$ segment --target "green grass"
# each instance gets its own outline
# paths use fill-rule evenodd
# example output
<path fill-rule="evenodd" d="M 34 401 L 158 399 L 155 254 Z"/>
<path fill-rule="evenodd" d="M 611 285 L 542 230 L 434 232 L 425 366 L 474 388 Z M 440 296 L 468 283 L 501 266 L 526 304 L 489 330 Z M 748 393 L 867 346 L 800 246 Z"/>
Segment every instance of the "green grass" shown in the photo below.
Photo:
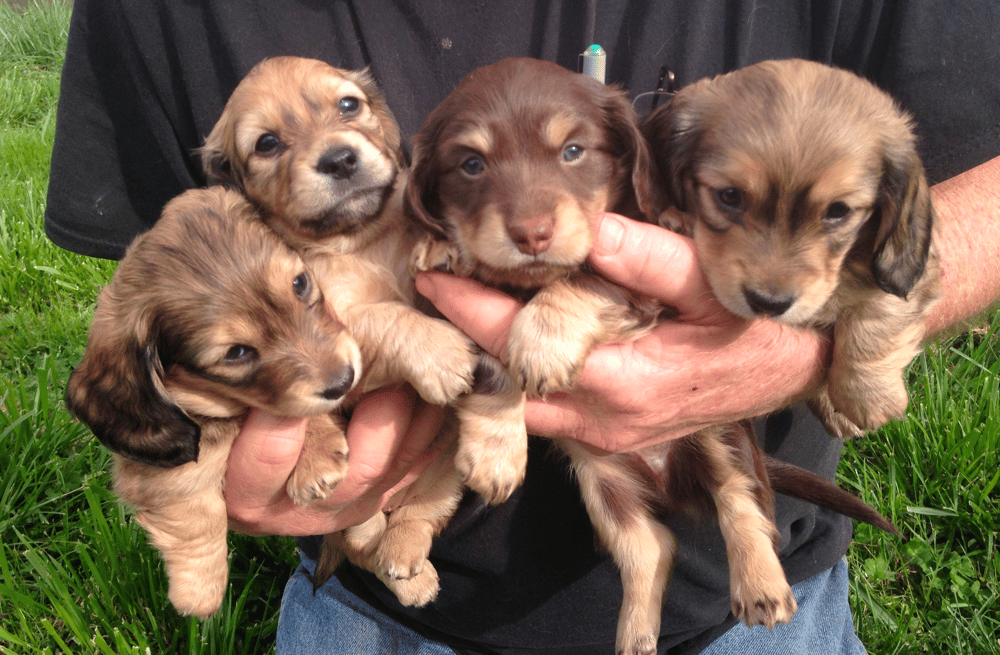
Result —
<path fill-rule="evenodd" d="M 849 444 L 840 472 L 840 484 L 859 493 L 900 526 L 909 539 L 905 544 L 866 526 L 859 527 L 849 558 L 852 570 L 852 601 L 856 624 L 869 650 L 874 653 L 944 653 L 969 654 L 1000 653 L 1000 560 L 996 546 L 1000 526 L 1000 317 L 996 317 L 987 330 L 975 330 L 933 347 L 910 366 L 911 404 L 908 421 L 890 424 L 873 435 Z"/>
<path fill-rule="evenodd" d="M 108 454 L 63 408 L 62 393 L 68 373 L 79 358 L 98 289 L 110 279 L 115 264 L 77 256 L 54 247 L 44 236 L 42 221 L 59 77 L 69 12 L 66 4 L 38 4 L 21 14 L 0 3 L 0 364 L 0 620 L 0 653 L 271 653 L 280 591 L 294 564 L 294 547 L 289 539 L 231 536 L 231 585 L 221 614 L 205 623 L 176 616 L 166 600 L 166 582 L 159 556 L 109 491 Z M 847 446 L 839 482 L 879 508 L 911 538 L 906 544 L 861 524 L 849 556 L 852 578 L 851 600 L 859 635 L 873 654 L 963 653 L 1000 654 L 1000 558 L 996 555 L 1000 518 L 1000 319 L 986 330 L 973 331 L 932 348 L 910 367 L 911 417 Z"/>
<path fill-rule="evenodd" d="M 130 653 L 251 654 L 272 652 L 280 593 L 295 564 L 294 543 L 288 539 L 252 539 L 238 535 L 231 536 L 231 586 L 220 614 L 205 623 L 177 616 L 166 601 L 166 580 L 158 553 L 147 544 L 145 532 L 131 521 L 110 490 L 108 453 L 64 409 L 62 397 L 69 372 L 79 359 L 99 289 L 111 278 L 115 263 L 78 256 L 52 245 L 43 234 L 43 217 L 61 68 L 69 19 L 69 4 L 38 3 L 22 14 L 0 3 L 0 335 L 0 620 L 0 653 Z"/>

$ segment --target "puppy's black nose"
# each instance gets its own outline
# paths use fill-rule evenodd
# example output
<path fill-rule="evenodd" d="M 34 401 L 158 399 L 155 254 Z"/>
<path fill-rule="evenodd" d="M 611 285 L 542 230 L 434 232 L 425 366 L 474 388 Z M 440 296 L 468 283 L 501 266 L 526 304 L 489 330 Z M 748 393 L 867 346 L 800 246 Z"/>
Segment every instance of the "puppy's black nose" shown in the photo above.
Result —
<path fill-rule="evenodd" d="M 335 179 L 348 179 L 355 173 L 358 167 L 358 157 L 357 153 L 353 148 L 346 147 L 333 148 L 325 152 L 318 161 L 316 167 L 318 171 Z"/>
<path fill-rule="evenodd" d="M 354 383 L 355 372 L 353 366 L 346 365 L 332 374 L 327 382 L 327 386 L 320 395 L 325 399 L 330 400 L 335 400 L 340 398 L 350 391 Z"/>
<path fill-rule="evenodd" d="M 785 313 L 795 301 L 795 297 L 790 295 L 777 297 L 775 296 L 765 295 L 747 287 L 744 287 L 743 291 L 746 302 L 752 311 L 757 314 L 775 317 L 779 316 Z"/>

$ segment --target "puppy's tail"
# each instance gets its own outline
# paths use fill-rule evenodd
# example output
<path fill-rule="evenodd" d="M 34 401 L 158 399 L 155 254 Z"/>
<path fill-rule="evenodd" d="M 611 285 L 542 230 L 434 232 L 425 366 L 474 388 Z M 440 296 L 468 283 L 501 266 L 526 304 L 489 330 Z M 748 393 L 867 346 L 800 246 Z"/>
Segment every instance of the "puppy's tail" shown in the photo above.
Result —
<path fill-rule="evenodd" d="M 766 455 L 763 462 L 774 491 L 792 497 L 804 500 L 818 506 L 870 524 L 886 532 L 904 538 L 894 525 L 873 508 L 860 499 L 813 472 Z"/>

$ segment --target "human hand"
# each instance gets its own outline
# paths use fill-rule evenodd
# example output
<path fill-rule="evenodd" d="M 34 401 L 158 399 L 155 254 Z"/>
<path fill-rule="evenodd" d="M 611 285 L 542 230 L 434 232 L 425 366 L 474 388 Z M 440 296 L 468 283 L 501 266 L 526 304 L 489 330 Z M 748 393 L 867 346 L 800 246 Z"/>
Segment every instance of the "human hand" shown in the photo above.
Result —
<path fill-rule="evenodd" d="M 589 258 L 591 265 L 609 280 L 677 309 L 680 315 L 634 341 L 601 345 L 588 356 L 582 375 L 572 391 L 529 400 L 525 419 L 531 435 L 578 439 L 598 449 L 613 452 L 637 449 L 666 439 L 680 437 L 707 426 L 777 410 L 809 395 L 822 384 L 828 364 L 829 344 L 816 332 L 791 328 L 766 319 L 747 320 L 732 315 L 717 302 L 700 269 L 691 240 L 657 226 L 640 223 L 612 214 L 597 216 L 595 244 Z M 439 273 L 421 273 L 416 286 L 453 323 L 495 356 L 502 352 L 513 318 L 522 305 L 508 295 L 466 279 Z"/>
<path fill-rule="evenodd" d="M 274 416 L 254 409 L 230 450 L 225 483 L 225 496 L 231 529 L 250 535 L 276 534 L 298 536 L 325 534 L 359 524 L 387 507 L 387 503 L 400 504 L 406 501 L 406 489 L 438 454 L 438 446 L 432 443 L 443 422 L 444 408 L 423 403 L 409 386 L 381 389 L 366 396 L 355 409 L 347 429 L 349 451 L 347 474 L 325 501 L 306 507 L 294 504 L 285 491 L 287 480 L 298 459 L 305 435 L 306 419 Z"/>

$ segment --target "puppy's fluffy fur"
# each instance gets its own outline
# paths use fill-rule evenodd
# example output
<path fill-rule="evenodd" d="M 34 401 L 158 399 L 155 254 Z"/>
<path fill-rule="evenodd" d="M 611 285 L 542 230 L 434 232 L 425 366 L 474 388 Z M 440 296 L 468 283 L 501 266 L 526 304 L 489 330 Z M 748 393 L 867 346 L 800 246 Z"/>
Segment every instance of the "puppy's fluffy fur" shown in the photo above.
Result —
<path fill-rule="evenodd" d="M 931 236 L 935 212 L 908 118 L 879 88 L 848 72 L 800 59 L 766 62 L 687 86 L 643 124 L 673 208 L 662 215 L 662 222 L 693 236 L 707 278 L 720 302 L 734 313 L 748 318 L 764 316 L 792 325 L 830 328 L 833 338 L 833 356 L 826 389 L 810 404 L 832 432 L 846 439 L 904 414 L 908 400 L 901 371 L 922 348 L 925 317 L 940 294 L 938 256 Z"/>
<path fill-rule="evenodd" d="M 592 347 L 602 342 L 640 336 L 658 319 L 663 308 L 619 288 L 591 273 L 583 263 L 593 241 L 591 221 L 596 212 L 610 210 L 642 216 L 652 211 L 651 159 L 626 94 L 550 63 L 529 59 L 511 59 L 474 71 L 434 110 L 415 140 L 415 159 L 405 196 L 405 211 L 432 234 L 416 249 L 414 260 L 417 268 L 445 268 L 506 289 L 527 302 L 514 320 L 503 361 L 528 394 L 543 394 L 571 387 Z M 595 456 L 573 440 L 556 441 L 569 458 L 595 530 L 621 569 L 624 594 L 617 635 L 617 652 L 631 655 L 655 653 L 663 594 L 676 553 L 675 537 L 656 517 L 662 512 L 714 505 L 728 549 L 734 612 L 749 624 L 787 621 L 797 607 L 777 557 L 770 470 L 793 495 L 796 484 L 840 491 L 816 477 L 791 483 L 781 464 L 763 457 L 748 421 L 714 428 L 634 454 Z"/>
<path fill-rule="evenodd" d="M 136 510 L 136 517 L 164 556 L 169 580 L 169 598 L 180 613 L 205 617 L 217 611 L 227 583 L 227 517 L 222 485 L 230 446 L 252 406 L 277 414 L 312 417 L 302 455 L 288 483 L 288 493 L 301 504 L 324 497 L 345 474 L 347 450 L 341 419 L 334 412 L 354 386 L 362 370 L 361 351 L 330 309 L 305 262 L 254 217 L 252 208 L 237 192 L 216 189 L 189 191 L 169 202 L 155 226 L 133 242 L 99 300 L 82 361 L 68 380 L 68 406 L 114 454 L 115 491 Z"/>
<path fill-rule="evenodd" d="M 443 527 L 460 498 L 463 481 L 493 503 L 506 499 L 523 478 L 527 455 L 516 444 L 527 444 L 522 407 L 470 392 L 489 370 L 491 360 L 454 326 L 417 309 L 418 300 L 408 263 L 420 232 L 402 216 L 400 197 L 406 175 L 399 128 L 368 73 L 337 69 L 317 60 L 279 56 L 259 63 L 236 88 L 201 152 L 209 180 L 238 188 L 259 211 L 261 219 L 302 255 L 315 273 L 335 311 L 359 344 L 366 373 L 358 385 L 363 392 L 406 380 L 427 402 L 455 406 L 459 444 L 420 480 L 419 501 L 394 511 L 390 517 L 375 516 L 369 524 L 327 538 L 316 579 L 317 584 L 329 576 L 344 551 L 354 562 L 377 573 L 406 605 L 423 605 L 435 596 L 438 588 L 437 575 L 427 558 L 433 536 Z M 445 432 L 455 430 L 452 420 Z"/>

